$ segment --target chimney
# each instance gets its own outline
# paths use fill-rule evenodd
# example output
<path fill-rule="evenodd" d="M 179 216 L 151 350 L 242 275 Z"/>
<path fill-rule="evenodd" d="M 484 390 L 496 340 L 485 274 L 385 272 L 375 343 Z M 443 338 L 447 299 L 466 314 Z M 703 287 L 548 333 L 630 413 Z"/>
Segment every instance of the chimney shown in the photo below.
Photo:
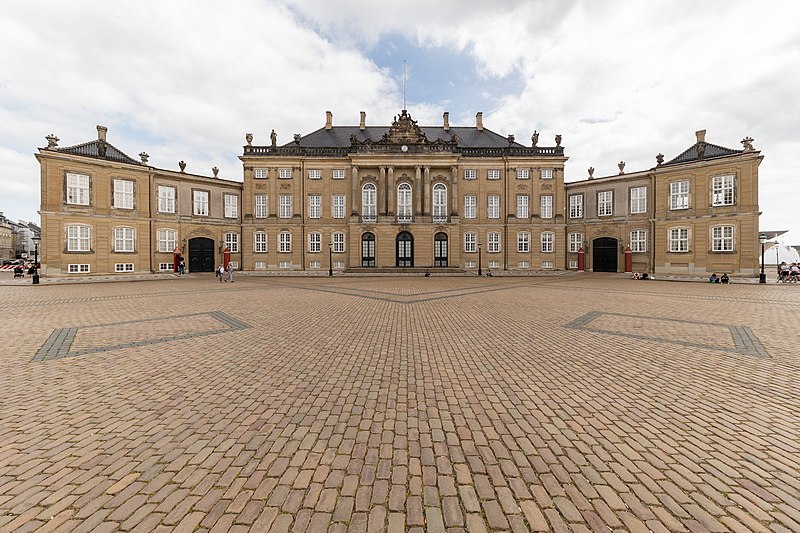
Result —
<path fill-rule="evenodd" d="M 449 112 L 444 112 L 443 115 L 443 128 L 445 131 L 449 131 L 450 127 L 449 122 Z"/>
<path fill-rule="evenodd" d="M 696 135 L 697 141 L 698 143 L 702 143 L 705 142 L 705 138 L 706 130 L 704 129 L 696 131 Z"/>
<path fill-rule="evenodd" d="M 359 129 L 363 131 L 366 127 L 365 121 L 366 119 L 366 114 L 363 110 L 360 113 L 360 120 Z"/>
<path fill-rule="evenodd" d="M 479 111 L 476 115 L 476 126 L 477 130 L 481 131 L 483 130 L 483 126 L 482 117 L 483 113 Z"/>
<path fill-rule="evenodd" d="M 99 141 L 106 142 L 107 133 L 108 129 L 107 127 L 101 125 L 97 125 L 98 139 Z"/>
<path fill-rule="evenodd" d="M 328 111 L 326 111 L 326 120 L 325 129 L 329 131 L 332 127 L 332 121 L 333 117 L 332 112 Z"/>

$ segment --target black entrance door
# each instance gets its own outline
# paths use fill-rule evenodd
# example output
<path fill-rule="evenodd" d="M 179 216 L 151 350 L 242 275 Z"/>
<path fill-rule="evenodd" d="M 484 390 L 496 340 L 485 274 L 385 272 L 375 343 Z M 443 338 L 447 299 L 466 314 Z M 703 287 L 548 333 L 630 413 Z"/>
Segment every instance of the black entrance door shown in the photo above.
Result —
<path fill-rule="evenodd" d="M 447 234 L 439 232 L 434 236 L 434 267 L 448 267 L 448 239 Z"/>
<path fill-rule="evenodd" d="M 375 256 L 375 236 L 371 233 L 364 233 L 362 236 L 362 267 L 376 267 Z"/>
<path fill-rule="evenodd" d="M 213 272 L 215 268 L 214 261 L 214 240 L 207 238 L 191 238 L 188 245 L 189 267 L 189 272 Z"/>
<path fill-rule="evenodd" d="M 401 232 L 396 239 L 396 267 L 413 267 L 413 236 L 408 232 Z"/>
<path fill-rule="evenodd" d="M 605 237 L 596 239 L 592 242 L 593 267 L 593 271 L 598 272 L 617 272 L 618 248 L 618 241 L 613 238 Z"/>

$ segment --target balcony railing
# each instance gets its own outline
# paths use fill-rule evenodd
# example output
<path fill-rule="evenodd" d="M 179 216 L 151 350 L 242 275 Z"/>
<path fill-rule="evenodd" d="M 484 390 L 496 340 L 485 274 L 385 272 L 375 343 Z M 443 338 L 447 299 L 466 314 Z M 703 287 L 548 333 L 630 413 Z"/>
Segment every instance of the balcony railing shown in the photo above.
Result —
<path fill-rule="evenodd" d="M 413 217 L 409 214 L 398 214 L 397 217 L 397 222 L 400 223 L 408 223 L 412 222 Z"/>
<path fill-rule="evenodd" d="M 364 223 L 375 223 L 377 220 L 377 215 L 368 214 L 366 215 L 362 215 L 361 218 L 361 222 Z"/>

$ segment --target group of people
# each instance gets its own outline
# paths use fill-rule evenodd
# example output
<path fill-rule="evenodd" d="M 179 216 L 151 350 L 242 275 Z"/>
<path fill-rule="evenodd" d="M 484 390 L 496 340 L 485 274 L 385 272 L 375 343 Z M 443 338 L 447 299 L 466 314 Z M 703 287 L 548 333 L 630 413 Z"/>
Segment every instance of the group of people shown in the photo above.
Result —
<path fill-rule="evenodd" d="M 709 282 L 712 283 L 717 283 L 728 284 L 729 282 L 729 276 L 725 273 L 718 277 L 716 273 L 712 273 L 712 274 L 709 278 Z"/>
<path fill-rule="evenodd" d="M 234 269 L 233 264 L 229 262 L 226 266 L 220 265 L 216 270 L 216 276 L 219 280 L 221 282 L 225 281 L 226 282 L 230 281 L 232 284 L 234 281 Z"/>
<path fill-rule="evenodd" d="M 800 281 L 800 265 L 796 262 L 789 265 L 784 261 L 779 265 L 778 270 L 778 282 L 795 282 Z"/>
<path fill-rule="evenodd" d="M 650 275 L 647 271 L 645 271 L 641 273 L 637 271 L 632 274 L 632 279 L 637 280 L 649 280 L 654 279 L 654 276 Z"/>

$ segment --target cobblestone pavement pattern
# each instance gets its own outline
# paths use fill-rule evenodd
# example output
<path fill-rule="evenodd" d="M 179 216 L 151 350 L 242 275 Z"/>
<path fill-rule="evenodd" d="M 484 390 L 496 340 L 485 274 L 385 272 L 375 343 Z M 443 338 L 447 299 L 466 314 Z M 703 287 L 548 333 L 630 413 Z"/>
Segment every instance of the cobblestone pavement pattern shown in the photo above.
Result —
<path fill-rule="evenodd" d="M 235 286 L 217 284 L 211 276 L 192 275 L 181 279 L 134 283 L 0 287 L 0 531 L 393 531 L 653 531 L 800 531 L 800 357 L 796 317 L 800 287 L 641 282 L 600 275 L 488 279 L 459 277 L 291 278 L 237 277 Z"/>

